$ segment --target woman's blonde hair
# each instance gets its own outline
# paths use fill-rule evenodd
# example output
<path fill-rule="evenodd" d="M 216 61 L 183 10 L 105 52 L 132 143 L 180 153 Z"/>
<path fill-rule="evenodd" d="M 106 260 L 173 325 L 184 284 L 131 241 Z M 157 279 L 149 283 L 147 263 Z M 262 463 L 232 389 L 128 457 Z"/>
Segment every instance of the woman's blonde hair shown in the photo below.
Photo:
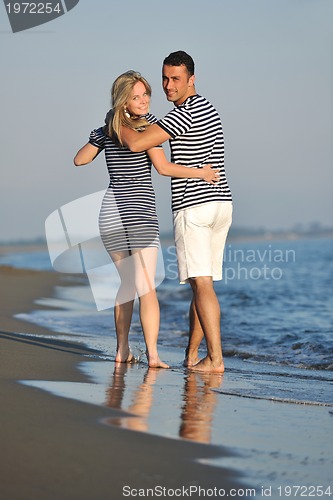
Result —
<path fill-rule="evenodd" d="M 127 113 L 125 113 L 126 104 L 128 101 L 133 88 L 136 83 L 141 82 L 145 87 L 147 93 L 150 97 L 152 92 L 150 86 L 146 79 L 142 77 L 140 73 L 130 70 L 120 75 L 114 82 L 111 91 L 111 97 L 112 111 L 108 117 L 108 122 L 106 125 L 106 133 L 118 144 L 123 146 L 121 138 L 121 127 L 124 126 L 136 130 L 140 130 L 150 124 L 145 118 L 131 116 Z"/>

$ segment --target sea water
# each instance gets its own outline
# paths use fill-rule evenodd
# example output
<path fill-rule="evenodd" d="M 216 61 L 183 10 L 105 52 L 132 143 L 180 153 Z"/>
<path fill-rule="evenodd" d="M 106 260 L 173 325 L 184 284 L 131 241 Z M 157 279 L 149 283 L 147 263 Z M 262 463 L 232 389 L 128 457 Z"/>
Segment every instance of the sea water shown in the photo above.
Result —
<path fill-rule="evenodd" d="M 221 306 L 221 325 L 224 356 L 287 367 L 333 371 L 333 296 L 332 292 L 333 274 L 333 239 L 310 239 L 304 240 L 245 242 L 231 242 L 226 245 L 223 270 L 224 280 L 214 284 Z M 40 298 L 37 302 L 62 309 L 37 311 L 27 314 L 17 314 L 20 318 L 37 323 L 56 331 L 83 336 L 91 347 L 102 348 L 107 355 L 111 354 L 108 346 L 115 335 L 112 307 L 98 311 L 89 283 L 82 274 L 80 285 L 71 287 L 57 287 L 53 298 Z M 161 310 L 161 323 L 159 337 L 159 344 L 170 348 L 185 349 L 187 340 L 189 314 L 188 313 L 191 291 L 189 285 L 178 285 L 176 252 L 173 245 L 164 243 L 163 254 L 165 277 L 157 289 Z M 31 252 L 0 256 L 0 265 L 8 265 L 45 270 L 52 269 L 47 252 Z M 142 332 L 136 303 L 130 335 L 131 344 L 142 346 Z M 115 281 L 113 293 L 118 288 Z"/>

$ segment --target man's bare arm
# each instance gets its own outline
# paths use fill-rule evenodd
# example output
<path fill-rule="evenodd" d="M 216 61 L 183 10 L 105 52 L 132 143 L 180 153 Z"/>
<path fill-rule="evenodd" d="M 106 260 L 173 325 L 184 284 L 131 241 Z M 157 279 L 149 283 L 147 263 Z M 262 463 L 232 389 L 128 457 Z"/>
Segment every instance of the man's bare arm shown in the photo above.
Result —
<path fill-rule="evenodd" d="M 122 141 L 130 150 L 134 152 L 138 152 L 145 151 L 153 147 L 155 147 L 170 139 L 172 137 L 162 129 L 162 128 L 155 124 L 154 124 L 146 128 L 143 132 L 137 132 L 126 127 L 122 127 L 121 132 Z"/>

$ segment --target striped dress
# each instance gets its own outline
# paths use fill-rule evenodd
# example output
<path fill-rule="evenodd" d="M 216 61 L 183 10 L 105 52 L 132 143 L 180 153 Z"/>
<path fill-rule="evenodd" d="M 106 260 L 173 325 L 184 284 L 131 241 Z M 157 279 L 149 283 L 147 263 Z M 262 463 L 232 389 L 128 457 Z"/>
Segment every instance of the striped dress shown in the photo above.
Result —
<path fill-rule="evenodd" d="M 159 227 L 156 213 L 155 196 L 151 175 L 151 162 L 146 152 L 135 153 L 124 147 L 122 148 L 116 145 L 111 138 L 104 134 L 103 127 L 92 131 L 88 141 L 94 146 L 100 149 L 104 149 L 107 167 L 110 178 L 110 182 L 103 199 L 99 217 L 99 228 L 102 240 L 106 249 L 109 253 L 127 251 L 130 255 L 132 250 L 159 246 Z M 149 114 L 145 116 L 151 124 L 157 121 L 153 115 Z"/>
<path fill-rule="evenodd" d="M 199 168 L 206 164 L 211 163 L 215 168 L 219 168 L 220 178 L 219 183 L 209 184 L 202 179 L 190 178 L 172 178 L 172 208 L 174 212 L 209 202 L 214 202 L 232 201 L 232 195 L 227 182 L 224 165 L 224 140 L 221 120 L 217 111 L 209 101 L 197 94 L 187 98 L 181 105 L 177 106 L 162 119 L 156 123 L 170 135 L 171 161 L 189 167 L 195 167 Z"/>

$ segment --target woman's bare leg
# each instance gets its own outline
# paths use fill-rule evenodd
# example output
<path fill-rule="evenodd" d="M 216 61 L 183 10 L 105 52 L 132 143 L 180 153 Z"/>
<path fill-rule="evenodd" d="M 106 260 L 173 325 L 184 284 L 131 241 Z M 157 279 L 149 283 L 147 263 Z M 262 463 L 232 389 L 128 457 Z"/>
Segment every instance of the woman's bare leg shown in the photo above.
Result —
<path fill-rule="evenodd" d="M 117 340 L 117 347 L 116 362 L 130 362 L 133 360 L 133 356 L 130 351 L 128 339 L 133 310 L 134 300 L 123 304 L 119 303 L 114 306 L 114 313 L 115 325 Z"/>
<path fill-rule="evenodd" d="M 119 274 L 121 280 L 121 284 L 116 297 L 114 309 L 114 317 L 117 340 L 117 345 L 116 362 L 131 362 L 134 358 L 130 350 L 128 340 L 133 311 L 134 300 L 136 295 L 136 290 L 133 278 L 134 274 L 134 267 L 129 252 L 119 252 L 111 254 L 111 255 Z M 131 270 L 131 265 L 133 266 Z"/>
<path fill-rule="evenodd" d="M 155 287 L 155 278 L 158 249 L 153 246 L 148 248 L 136 251 L 135 255 L 136 259 L 136 287 L 139 298 L 140 310 L 140 319 L 146 345 L 146 350 L 149 367 L 170 368 L 167 364 L 160 360 L 157 348 L 157 344 L 160 322 L 160 309 Z"/>

